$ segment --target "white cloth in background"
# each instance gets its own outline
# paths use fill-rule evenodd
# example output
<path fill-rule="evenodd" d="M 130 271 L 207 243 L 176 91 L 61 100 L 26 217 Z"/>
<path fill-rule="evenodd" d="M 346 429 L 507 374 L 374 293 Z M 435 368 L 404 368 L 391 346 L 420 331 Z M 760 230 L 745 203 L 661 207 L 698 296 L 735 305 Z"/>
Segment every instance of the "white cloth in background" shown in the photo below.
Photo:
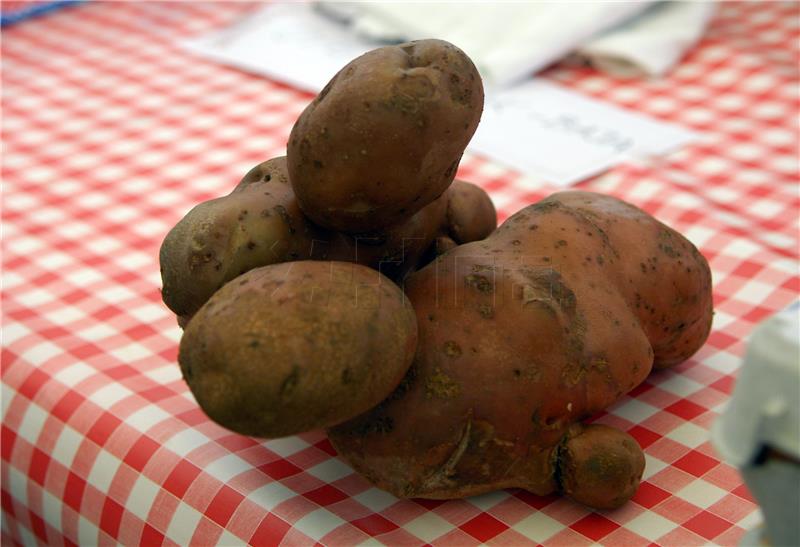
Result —
<path fill-rule="evenodd" d="M 658 3 L 639 15 L 609 30 L 581 47 L 577 51 L 577 55 L 601 70 L 620 76 L 660 76 L 667 73 L 701 37 L 715 9 L 715 5 L 710 2 L 671 1 Z"/>
<path fill-rule="evenodd" d="M 659 75 L 669 69 L 700 36 L 713 9 L 712 3 L 656 2 L 652 0 L 632 2 L 608 2 L 452 3 L 317 2 L 316 7 L 324 13 L 349 24 L 361 35 L 370 39 L 390 42 L 435 37 L 449 41 L 457 45 L 471 57 L 489 87 L 513 84 L 576 51 L 602 69 L 617 72 Z"/>

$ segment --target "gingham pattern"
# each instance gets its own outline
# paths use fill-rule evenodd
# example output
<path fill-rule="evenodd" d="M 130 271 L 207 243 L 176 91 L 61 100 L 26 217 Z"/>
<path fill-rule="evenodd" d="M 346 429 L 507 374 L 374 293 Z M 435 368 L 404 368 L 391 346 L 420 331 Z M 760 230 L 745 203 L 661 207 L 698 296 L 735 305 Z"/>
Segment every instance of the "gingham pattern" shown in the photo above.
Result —
<path fill-rule="evenodd" d="M 167 230 L 195 203 L 224 193 L 255 163 L 282 153 L 292 122 L 311 97 L 286 86 L 193 58 L 176 46 L 174 39 L 220 26 L 258 6 L 245 3 L 89 3 L 4 29 L 2 46 L 3 122 L 2 542 L 32 544 L 312 544 L 567 545 L 732 545 L 761 518 L 735 470 L 716 458 L 707 435 L 727 398 L 752 325 L 792 302 L 800 291 L 798 268 L 798 4 L 723 3 L 705 39 L 669 77 L 651 82 L 616 80 L 587 69 L 556 66 L 545 75 L 581 92 L 699 130 L 707 136 L 702 143 L 658 161 L 623 165 L 578 187 L 618 195 L 648 210 L 692 239 L 710 260 L 715 280 L 716 325 L 707 344 L 689 363 L 657 374 L 598 419 L 631 432 L 643 446 L 647 460 L 646 478 L 632 502 L 614 512 L 593 513 L 561 497 L 539 498 L 520 491 L 501 491 L 480 497 L 449 502 L 401 501 L 373 488 L 341 462 L 320 432 L 263 443 L 227 432 L 206 420 L 181 380 L 175 357 L 180 331 L 160 300 L 157 249 Z M 459 175 L 490 190 L 502 217 L 554 190 L 481 158 L 467 156 Z"/>

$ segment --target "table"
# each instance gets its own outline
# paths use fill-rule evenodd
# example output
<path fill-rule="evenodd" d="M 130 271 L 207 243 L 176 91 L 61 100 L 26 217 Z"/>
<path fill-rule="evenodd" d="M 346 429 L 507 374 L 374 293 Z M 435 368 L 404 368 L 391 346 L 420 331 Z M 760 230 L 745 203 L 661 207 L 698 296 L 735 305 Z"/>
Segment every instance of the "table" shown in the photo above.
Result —
<path fill-rule="evenodd" d="M 626 163 L 577 187 L 614 194 L 638 205 L 688 236 L 709 260 L 714 274 L 715 327 L 705 347 L 684 365 L 657 374 L 597 419 L 627 430 L 639 441 L 648 457 L 644 480 L 634 500 L 615 512 L 594 513 L 562 497 L 539 498 L 515 489 L 449 502 L 400 500 L 373 488 L 339 459 L 321 432 L 265 442 L 233 434 L 209 422 L 181 379 L 176 357 L 180 330 L 160 299 L 157 251 L 166 232 L 194 204 L 227 192 L 252 165 L 282 153 L 293 121 L 312 96 L 281 84 L 195 58 L 176 45 L 176 39 L 224 25 L 258 6 L 252 3 L 89 2 L 3 29 L 3 109 L 2 544 L 233 544 L 500 545 L 732 545 L 761 518 L 735 469 L 718 460 L 707 435 L 729 396 L 749 332 L 756 323 L 794 301 L 800 292 L 798 259 L 798 3 L 722 3 L 704 39 L 666 79 L 616 80 L 587 68 L 554 66 L 544 76 L 585 94 L 702 131 L 703 141 L 663 159 Z M 555 190 L 483 158 L 467 155 L 458 176 L 479 184 L 491 193 L 502 218 Z"/>

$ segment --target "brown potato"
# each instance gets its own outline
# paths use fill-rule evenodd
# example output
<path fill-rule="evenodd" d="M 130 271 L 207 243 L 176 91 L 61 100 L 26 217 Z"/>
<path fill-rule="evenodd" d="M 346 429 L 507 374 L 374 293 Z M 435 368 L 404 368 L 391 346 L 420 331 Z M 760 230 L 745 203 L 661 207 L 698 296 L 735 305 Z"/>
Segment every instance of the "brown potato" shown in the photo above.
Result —
<path fill-rule="evenodd" d="M 244 190 L 250 185 L 254 183 L 278 182 L 284 184 L 290 184 L 286 163 L 286 156 L 281 156 L 265 161 L 255 166 L 243 177 L 234 190 L 235 193 Z"/>
<path fill-rule="evenodd" d="M 497 225 L 497 218 L 495 208 L 488 194 L 481 188 L 471 183 L 456 179 L 446 192 L 447 200 L 447 210 L 444 223 L 441 227 L 439 234 L 424 253 L 418 263 L 418 268 L 424 267 L 439 256 L 461 244 L 480 240 L 488 237 Z"/>
<path fill-rule="evenodd" d="M 480 76 L 469 58 L 452 44 L 438 40 L 421 40 L 370 51 L 346 65 L 328 84 L 299 117 L 290 135 L 287 151 L 290 178 L 302 211 L 317 224 L 338 231 L 360 234 L 397 225 L 441 195 L 453 180 L 461 157 L 478 124 L 483 106 L 483 90 Z"/>
<path fill-rule="evenodd" d="M 497 217 L 495 207 L 487 193 L 479 186 L 465 181 L 455 180 L 449 189 L 447 217 L 447 233 L 454 242 L 461 244 L 481 240 L 489 236 L 497 228 Z"/>
<path fill-rule="evenodd" d="M 593 424 L 586 427 L 576 423 L 568 432 L 558 451 L 559 482 L 564 493 L 579 502 L 597 509 L 613 509 L 621 506 L 633 496 L 638 488 L 645 466 L 645 459 L 641 449 L 634 438 L 622 431 L 602 424 Z"/>
<path fill-rule="evenodd" d="M 180 345 L 179 360 L 184 377 L 201 407 L 217 423 L 239 433 L 260 437 L 275 438 L 333 425 L 365 411 L 384 399 L 398 384 L 410 365 L 416 345 L 416 320 L 400 289 L 387 278 L 365 266 L 339 262 L 302 261 L 268 266 L 251 270 L 227 284 L 208 301 L 189 322 Z"/>
<path fill-rule="evenodd" d="M 418 317 L 419 341 L 415 362 L 398 390 L 374 410 L 330 430 L 328 435 L 341 456 L 377 485 L 401 497 L 451 498 L 475 495 L 500 488 L 519 487 L 541 495 L 565 488 L 556 472 L 559 453 L 575 423 L 606 408 L 645 379 L 654 365 L 669 365 L 690 357 L 704 342 L 711 326 L 712 309 L 710 272 L 705 260 L 688 240 L 640 210 L 614 198 L 585 192 L 558 193 L 517 213 L 483 241 L 458 246 L 408 278 L 405 289 Z M 614 481 L 638 481 L 635 451 L 618 452 L 614 434 L 608 443 L 567 443 L 576 470 L 591 456 L 578 450 L 579 446 L 607 446 L 608 458 L 627 462 Z M 594 497 L 574 483 L 568 487 L 578 500 L 604 508 L 624 501 L 636 488 L 619 490 L 619 499 L 597 489 Z M 377 431 L 375 424 L 391 424 Z"/>
<path fill-rule="evenodd" d="M 328 234 L 306 220 L 297 205 L 290 185 L 265 182 L 267 176 L 278 182 L 285 177 L 285 158 L 278 158 L 262 164 L 250 171 L 230 195 L 205 202 L 195 207 L 168 233 L 160 249 L 161 272 L 163 285 L 162 297 L 167 306 L 180 317 L 189 318 L 225 283 L 253 268 L 273 263 L 316 258 L 325 250 L 320 246 L 314 246 L 314 242 L 324 240 Z"/>

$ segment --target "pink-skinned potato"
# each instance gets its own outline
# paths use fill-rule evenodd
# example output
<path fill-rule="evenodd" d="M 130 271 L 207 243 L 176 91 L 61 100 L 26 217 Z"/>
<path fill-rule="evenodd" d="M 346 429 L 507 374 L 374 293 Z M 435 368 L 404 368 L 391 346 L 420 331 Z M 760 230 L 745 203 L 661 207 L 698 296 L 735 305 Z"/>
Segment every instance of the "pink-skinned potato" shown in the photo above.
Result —
<path fill-rule="evenodd" d="M 584 431 L 581 421 L 610 406 L 643 381 L 654 367 L 670 366 L 689 358 L 707 339 L 712 317 L 711 278 L 706 260 L 687 239 L 644 212 L 615 198 L 584 192 L 558 193 L 515 214 L 484 240 L 455 247 L 406 279 L 406 293 L 417 315 L 420 337 L 413 365 L 396 391 L 376 408 L 327 432 L 339 455 L 376 485 L 398 496 L 443 499 L 476 495 L 501 488 L 518 487 L 542 496 L 559 490 L 595 508 L 608 508 L 624 503 L 636 490 L 642 469 L 641 449 L 627 434 L 589 427 Z M 590 472 L 601 467 L 609 472 L 607 483 Z"/>

